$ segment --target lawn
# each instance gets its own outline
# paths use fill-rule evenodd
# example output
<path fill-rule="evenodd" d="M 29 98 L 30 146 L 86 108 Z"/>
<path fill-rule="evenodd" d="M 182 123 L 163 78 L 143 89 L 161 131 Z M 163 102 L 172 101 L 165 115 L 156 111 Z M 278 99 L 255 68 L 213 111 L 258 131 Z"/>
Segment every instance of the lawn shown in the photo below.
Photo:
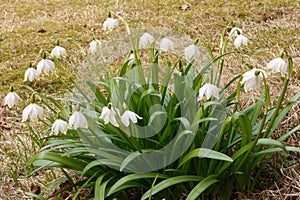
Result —
<path fill-rule="evenodd" d="M 67 61 L 63 61 L 66 70 L 59 76 L 53 75 L 47 78 L 41 78 L 38 82 L 26 83 L 37 91 L 57 97 L 62 97 L 66 91 L 65 86 L 61 80 L 71 85 L 70 78 L 76 79 L 77 71 L 84 61 L 84 57 L 77 47 L 67 42 L 68 37 L 78 41 L 86 49 L 93 36 L 103 41 L 107 41 L 114 37 L 115 32 L 108 33 L 102 30 L 102 25 L 107 17 L 109 10 L 124 17 L 131 28 L 163 28 L 187 35 L 191 38 L 199 38 L 211 47 L 214 54 L 219 48 L 219 39 L 222 31 L 228 24 L 232 23 L 243 29 L 244 33 L 249 39 L 249 45 L 243 56 L 238 58 L 230 57 L 230 62 L 225 63 L 224 67 L 225 79 L 232 79 L 231 75 L 241 71 L 241 63 L 250 63 L 256 67 L 263 66 L 271 59 L 279 54 L 284 49 L 289 52 L 294 61 L 294 66 L 291 80 L 286 98 L 288 99 L 300 91 L 300 3 L 296 0 L 290 0 L 234 1 L 201 0 L 187 1 L 180 0 L 176 1 L 147 1 L 141 0 L 117 1 L 76 0 L 72 1 L 60 0 L 44 0 L 40 1 L 26 0 L 1 0 L 0 32 L 0 99 L 4 97 L 12 84 L 17 85 L 23 84 L 24 73 L 31 61 L 35 66 L 41 58 L 41 52 L 50 51 L 55 46 L 55 42 L 59 40 L 61 45 L 67 49 Z M 28 135 L 32 132 L 25 123 L 21 122 L 21 114 L 23 109 L 29 102 L 30 92 L 20 87 L 15 88 L 23 100 L 15 109 L 11 110 L 1 104 L 0 111 L 0 174 L 1 178 L 0 189 L 0 199 L 29 199 L 25 192 L 32 191 L 32 186 L 46 184 L 62 174 L 49 170 L 31 177 L 27 177 L 26 163 L 38 150 L 34 143 Z M 239 196 L 240 198 L 261 199 L 299 199 L 300 193 L 300 169 L 299 154 L 295 154 L 291 159 L 275 156 L 270 162 L 261 180 L 262 187 L 248 197 Z M 298 101 L 275 132 L 274 138 L 280 137 L 283 133 L 299 124 L 300 103 Z M 300 133 L 296 131 L 286 142 L 292 146 L 300 147 Z M 278 93 L 280 77 L 270 81 L 270 93 L 276 97 Z M 37 131 L 43 131 L 43 125 L 38 123 L 34 125 Z M 126 31 L 124 26 L 120 25 L 118 32 Z M 276 98 L 270 100 L 276 102 Z M 276 168 L 274 172 L 270 170 Z"/>

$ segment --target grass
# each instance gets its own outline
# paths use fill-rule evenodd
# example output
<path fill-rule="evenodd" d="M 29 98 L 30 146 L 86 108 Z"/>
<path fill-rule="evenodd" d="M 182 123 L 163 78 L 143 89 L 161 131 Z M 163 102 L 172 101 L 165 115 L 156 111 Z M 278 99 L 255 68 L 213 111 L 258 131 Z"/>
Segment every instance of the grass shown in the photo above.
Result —
<path fill-rule="evenodd" d="M 257 67 L 263 66 L 283 49 L 289 51 L 295 62 L 293 78 L 289 92 L 290 96 L 299 91 L 300 67 L 300 45 L 299 41 L 300 33 L 300 6 L 297 0 L 264 0 L 260 2 L 242 1 L 194 0 L 187 3 L 183 0 L 173 1 L 169 0 L 161 1 L 130 0 L 125 2 L 121 1 L 105 1 L 85 0 L 81 1 L 53 0 L 34 1 L 30 0 L 2 0 L 0 19 L 0 98 L 6 94 L 11 84 L 22 84 L 24 72 L 31 61 L 35 66 L 40 59 L 42 51 L 51 51 L 57 39 L 68 51 L 68 62 L 64 62 L 66 71 L 62 75 L 63 80 L 68 82 L 69 78 L 75 78 L 78 67 L 82 65 L 83 58 L 78 50 L 66 41 L 67 38 L 73 38 L 80 42 L 86 48 L 93 37 L 103 40 L 109 40 L 113 35 L 102 32 L 102 24 L 110 10 L 121 13 L 126 19 L 132 28 L 149 27 L 156 27 L 169 29 L 187 34 L 192 38 L 199 37 L 216 51 L 219 45 L 218 40 L 222 30 L 231 21 L 244 30 L 245 35 L 251 40 L 250 44 L 244 55 L 238 59 L 231 58 L 225 67 L 226 74 L 224 78 L 229 77 L 241 70 L 241 62 L 248 62 Z M 20 120 L 20 114 L 23 108 L 28 102 L 29 93 L 23 89 L 16 87 L 16 91 L 21 95 L 24 100 L 15 111 L 0 107 L 0 174 L 2 178 L 0 186 L 0 198 L 7 199 L 26 199 L 25 191 L 30 191 L 30 185 L 38 181 L 33 178 L 26 179 L 27 172 L 25 167 L 26 159 L 31 157 L 38 148 L 30 140 L 28 128 Z M 295 199 L 294 195 L 300 193 L 300 180 L 296 178 L 300 173 L 296 160 L 292 166 L 274 159 L 273 164 L 282 170 L 277 174 L 283 174 L 284 180 L 276 183 L 272 178 L 268 183 L 269 188 L 263 188 L 258 194 L 253 194 L 253 198 L 269 198 Z M 31 85 L 38 91 L 56 96 L 61 96 L 65 93 L 64 86 L 54 74 L 50 81 L 43 79 Z M 299 122 L 299 102 L 282 125 L 282 129 L 277 131 L 278 135 Z M 288 142 L 299 146 L 300 133 L 296 133 Z M 276 94 L 278 86 L 278 80 L 272 80 L 272 93 Z M 50 181 L 43 175 L 38 176 L 46 182 Z M 186 10 L 181 9 L 181 5 L 189 5 Z M 36 126 L 35 129 L 41 132 L 42 128 Z M 3 111 L 5 115 L 1 118 Z"/>

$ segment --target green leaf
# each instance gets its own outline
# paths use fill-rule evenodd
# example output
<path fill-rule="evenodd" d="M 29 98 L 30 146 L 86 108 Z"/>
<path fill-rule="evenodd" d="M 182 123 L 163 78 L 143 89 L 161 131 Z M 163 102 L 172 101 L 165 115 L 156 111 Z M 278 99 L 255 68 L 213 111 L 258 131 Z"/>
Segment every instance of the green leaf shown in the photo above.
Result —
<path fill-rule="evenodd" d="M 98 101 L 104 105 L 107 105 L 108 103 L 106 99 L 103 95 L 98 87 L 94 84 L 90 82 L 87 82 L 87 83 L 94 93 Z"/>
<path fill-rule="evenodd" d="M 51 161 L 57 163 L 63 167 L 64 167 L 80 171 L 82 171 L 87 164 L 86 162 L 83 162 L 78 159 L 73 158 L 69 157 L 62 157 L 60 153 L 56 153 L 47 151 L 42 151 L 34 156 L 33 161 L 33 166 L 38 166 L 36 161 L 42 160 L 43 161 Z"/>
<path fill-rule="evenodd" d="M 187 175 L 183 175 L 185 176 L 181 176 L 173 177 L 169 178 L 161 182 L 156 185 L 151 189 L 146 192 L 141 198 L 141 200 L 145 200 L 145 199 L 149 198 L 150 193 L 153 195 L 169 187 L 180 183 L 196 181 L 200 181 L 204 178 L 203 177 L 197 176 Z"/>
<path fill-rule="evenodd" d="M 252 156 L 255 157 L 261 155 L 263 155 L 273 153 L 284 151 L 282 148 L 276 147 L 275 148 L 271 148 L 264 150 L 258 152 L 253 154 Z M 300 153 L 300 148 L 291 146 L 287 146 L 285 147 L 288 152 L 293 151 L 291 152 L 296 152 Z"/>
<path fill-rule="evenodd" d="M 101 175 L 97 178 L 97 179 L 95 183 L 95 190 L 94 195 L 95 193 L 95 199 L 100 199 L 102 194 L 101 193 L 100 186 L 104 177 L 108 174 L 106 173 Z"/>
<path fill-rule="evenodd" d="M 124 171 L 122 170 L 133 160 L 137 157 L 141 155 L 141 153 L 137 152 L 132 152 L 134 153 L 130 153 L 130 155 L 125 158 L 122 163 L 120 167 L 120 171 Z"/>
<path fill-rule="evenodd" d="M 300 125 L 297 126 L 290 131 L 283 135 L 278 139 L 277 140 L 277 141 L 282 142 L 286 140 L 289 136 L 300 129 Z"/>
<path fill-rule="evenodd" d="M 198 148 L 196 149 L 195 149 L 186 155 L 180 162 L 178 167 L 182 166 L 184 163 L 193 158 L 209 158 L 213 159 L 227 161 L 227 162 L 231 162 L 234 160 L 228 156 L 224 154 L 210 149 L 202 148 Z"/>
<path fill-rule="evenodd" d="M 261 145 L 269 145 L 278 147 L 282 148 L 283 151 L 287 152 L 287 151 L 284 145 L 280 142 L 279 141 L 268 138 L 260 138 L 257 143 L 256 146 Z"/>
<path fill-rule="evenodd" d="M 154 173 L 138 173 L 134 174 L 131 174 L 126 176 L 122 178 L 113 185 L 110 189 L 107 195 L 108 196 L 119 191 L 124 187 L 129 184 L 131 184 L 130 182 L 134 180 L 143 179 L 156 178 L 161 178 L 165 179 L 169 177 L 167 176 L 162 174 Z"/>
<path fill-rule="evenodd" d="M 240 130 L 241 128 L 241 135 L 242 137 L 241 146 L 244 146 L 250 142 L 251 142 L 252 138 L 252 127 L 251 122 L 247 116 L 245 115 L 240 115 L 238 119 Z"/>
<path fill-rule="evenodd" d="M 217 176 L 213 175 L 211 175 L 209 176 L 204 179 L 198 184 L 197 184 L 189 194 L 186 199 L 187 200 L 193 200 L 200 196 L 202 192 L 203 192 L 212 185 L 219 181 L 219 180 L 216 179 Z"/>

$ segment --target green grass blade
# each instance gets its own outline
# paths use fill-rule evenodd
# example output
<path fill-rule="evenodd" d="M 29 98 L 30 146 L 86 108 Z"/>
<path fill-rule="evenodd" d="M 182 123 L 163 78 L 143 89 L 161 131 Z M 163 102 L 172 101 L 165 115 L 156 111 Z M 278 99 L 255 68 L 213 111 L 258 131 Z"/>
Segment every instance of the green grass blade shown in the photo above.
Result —
<path fill-rule="evenodd" d="M 197 184 L 189 194 L 186 199 L 187 200 L 194 200 L 198 197 L 208 188 L 212 185 L 219 181 L 220 180 L 217 180 L 215 175 L 211 175 L 209 176 L 204 179 L 198 184 Z"/>
<path fill-rule="evenodd" d="M 199 149 L 195 149 L 185 156 L 180 162 L 178 167 L 182 166 L 185 163 L 189 160 L 193 158 L 208 158 L 225 161 L 230 162 L 231 162 L 234 160 L 228 156 L 224 154 L 210 149 L 202 148 L 197 148 Z"/>
<path fill-rule="evenodd" d="M 154 188 L 147 191 L 141 198 L 141 200 L 145 200 L 145 199 L 149 198 L 151 192 L 152 196 L 153 195 L 171 186 L 181 183 L 188 182 L 199 181 L 203 180 L 203 178 L 199 176 L 185 175 L 186 176 L 182 176 L 172 177 L 167 179 L 161 182 L 154 186 Z"/>

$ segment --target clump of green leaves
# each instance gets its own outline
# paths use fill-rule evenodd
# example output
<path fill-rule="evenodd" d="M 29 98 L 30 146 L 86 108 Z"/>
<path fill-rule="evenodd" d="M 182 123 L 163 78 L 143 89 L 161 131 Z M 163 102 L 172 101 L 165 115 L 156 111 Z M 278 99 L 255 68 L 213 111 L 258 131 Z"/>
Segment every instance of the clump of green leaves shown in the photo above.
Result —
<path fill-rule="evenodd" d="M 88 122 L 88 128 L 69 129 L 67 133 L 48 137 L 46 144 L 28 165 L 39 170 L 46 167 L 61 167 L 66 177 L 50 185 L 54 187 L 67 179 L 71 183 L 69 188 L 76 188 L 75 199 L 85 187 L 94 187 L 94 199 L 129 199 L 132 193 L 140 199 L 149 199 L 153 197 L 159 199 L 181 199 L 214 198 L 230 199 L 235 192 L 249 193 L 256 187 L 257 180 L 271 153 L 282 152 L 287 154 L 291 151 L 300 152 L 299 148 L 283 145 L 283 141 L 300 128 L 300 124 L 276 140 L 271 139 L 272 134 L 300 96 L 299 92 L 288 103 L 283 104 L 292 69 L 292 59 L 285 51 L 283 55 L 288 59 L 287 72 L 284 76 L 282 91 L 276 104 L 271 106 L 268 79 L 263 70 L 252 69 L 251 82 L 245 77 L 246 73 L 237 76 L 228 82 L 218 95 L 209 88 L 205 91 L 201 90 L 207 81 L 219 88 L 226 55 L 238 52 L 226 52 L 228 43 L 232 40 L 232 36 L 227 37 L 226 28 L 222 33 L 219 52 L 216 56 L 207 45 L 206 47 L 211 57 L 209 63 L 198 70 L 195 60 L 180 57 L 173 63 L 169 60 L 166 66 L 162 65 L 161 58 L 170 56 L 157 50 L 154 45 L 150 46 L 151 62 L 146 71 L 141 58 L 146 51 L 138 50 L 133 36 L 125 20 L 120 17 L 126 27 L 130 39 L 133 56 L 127 59 L 116 76 L 111 76 L 109 71 L 103 76 L 98 72 L 93 59 L 87 55 L 87 61 L 98 77 L 97 82 L 87 82 L 93 97 L 74 83 L 77 90 L 70 102 L 78 105 L 76 109 L 83 112 Z M 45 105 L 66 122 L 73 111 L 71 106 L 64 106 L 56 99 L 49 97 L 43 97 Z M 261 81 L 264 87 L 254 104 L 239 110 L 243 88 L 257 87 Z M 134 112 L 138 119 L 131 119 L 130 124 L 124 123 L 123 118 L 126 111 Z M 70 176 L 65 169 L 73 169 L 81 173 Z M 237 85 L 236 90 L 227 95 L 227 91 L 233 84 Z M 82 181 L 73 182 L 75 176 L 86 177 Z M 78 43 L 72 40 L 71 42 L 80 47 Z M 49 117 L 50 122 L 54 121 L 54 117 Z M 49 100 L 54 106 L 45 103 Z M 258 165 L 263 167 L 257 171 Z M 194 45 L 199 45 L 197 39 Z"/>

